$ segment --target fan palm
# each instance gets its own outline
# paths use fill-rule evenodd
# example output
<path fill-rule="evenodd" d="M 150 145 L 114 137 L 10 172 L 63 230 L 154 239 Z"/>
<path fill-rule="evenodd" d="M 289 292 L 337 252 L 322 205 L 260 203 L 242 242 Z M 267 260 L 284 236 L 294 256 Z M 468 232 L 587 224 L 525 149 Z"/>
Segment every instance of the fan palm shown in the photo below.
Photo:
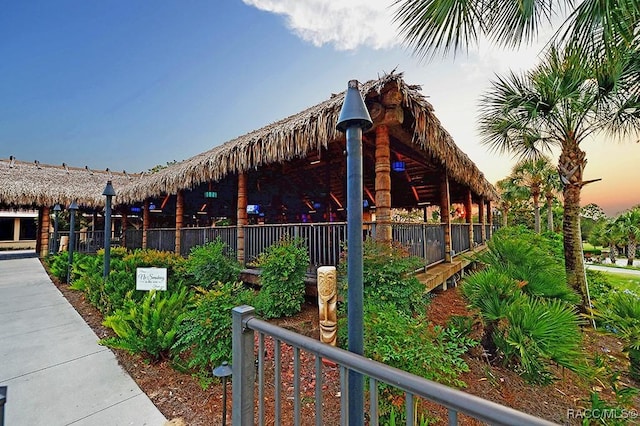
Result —
<path fill-rule="evenodd" d="M 637 51 L 639 44 L 638 33 L 640 29 L 640 3 L 635 0 L 584 0 L 576 2 L 571 0 L 533 0 L 527 1 L 498 0 L 394 0 L 399 7 L 394 18 L 405 41 L 420 57 L 430 56 L 440 51 L 444 52 L 464 50 L 484 37 L 502 46 L 517 47 L 524 43 L 529 43 L 536 39 L 541 26 L 550 23 L 555 16 L 569 13 L 561 28 L 556 34 L 553 41 L 562 41 L 568 44 L 573 44 L 592 52 L 609 53 L 624 45 Z"/>
<path fill-rule="evenodd" d="M 519 75 L 512 73 L 505 77 L 498 77 L 481 101 L 480 127 L 485 143 L 495 150 L 512 153 L 524 159 L 537 158 L 552 147 L 559 147 L 561 152 L 558 165 L 558 169 L 563 188 L 564 207 L 563 226 L 565 265 L 569 284 L 583 296 L 582 308 L 586 311 L 586 284 L 581 244 L 580 221 L 580 196 L 582 187 L 588 183 L 582 180 L 586 161 L 586 153 L 580 149 L 580 144 L 591 134 L 605 130 L 621 133 L 629 132 L 639 128 L 640 104 L 638 88 L 628 84 L 628 69 L 638 68 L 638 53 L 629 51 L 624 55 L 620 52 L 619 61 L 614 68 L 608 63 L 601 65 L 587 61 L 579 48 L 560 51 L 552 47 L 544 60 L 535 70 Z"/>
<path fill-rule="evenodd" d="M 520 201 L 528 197 L 528 193 L 524 187 L 517 185 L 512 177 L 507 177 L 497 182 L 496 186 L 500 194 L 501 201 L 500 208 L 503 220 L 503 226 L 508 226 L 508 213 L 511 208 Z"/>
<path fill-rule="evenodd" d="M 515 165 L 512 171 L 512 175 L 514 179 L 514 183 L 518 185 L 523 186 L 527 189 L 533 201 L 534 213 L 535 220 L 534 225 L 534 230 L 539 234 L 541 230 L 540 209 L 540 196 L 542 195 L 545 182 L 548 176 L 554 174 L 555 172 L 549 158 L 542 156 L 537 158 L 522 160 Z"/>
<path fill-rule="evenodd" d="M 635 257 L 637 245 L 640 240 L 640 207 L 636 207 L 636 208 L 626 211 L 615 219 L 615 224 L 627 245 L 627 265 L 632 267 Z"/>

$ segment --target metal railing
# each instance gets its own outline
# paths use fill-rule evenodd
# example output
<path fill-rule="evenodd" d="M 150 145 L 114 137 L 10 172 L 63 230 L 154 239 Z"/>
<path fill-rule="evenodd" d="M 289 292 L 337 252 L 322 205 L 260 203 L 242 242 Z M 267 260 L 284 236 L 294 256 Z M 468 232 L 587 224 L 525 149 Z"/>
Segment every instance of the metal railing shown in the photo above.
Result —
<path fill-rule="evenodd" d="M 451 225 L 451 242 L 452 248 L 454 255 L 456 255 L 467 251 L 471 248 L 470 241 L 469 228 L 470 224 L 464 223 L 465 224 L 456 223 Z"/>
<path fill-rule="evenodd" d="M 96 253 L 99 249 L 104 248 L 104 230 L 100 231 L 75 231 L 74 242 L 74 252 L 81 253 Z M 49 233 L 49 244 L 48 248 L 50 253 L 61 251 L 67 251 L 69 242 L 69 231 L 59 231 L 57 242 L 54 238 L 54 233 Z M 118 244 L 118 240 L 114 239 L 114 243 Z"/>
<path fill-rule="evenodd" d="M 330 223 L 269 224 L 265 225 L 252 225 L 244 227 L 245 235 L 245 257 L 247 261 L 253 261 L 268 247 L 286 237 L 301 238 L 305 241 L 310 259 L 310 265 L 312 269 L 318 266 L 327 265 L 337 265 L 343 245 L 346 241 L 347 222 L 334 222 Z"/>
<path fill-rule="evenodd" d="M 426 267 L 445 260 L 444 227 L 438 224 L 428 224 L 420 223 L 416 224 L 410 223 L 392 223 L 392 237 L 394 241 L 400 242 L 403 246 L 407 247 L 411 255 L 424 259 Z"/>
<path fill-rule="evenodd" d="M 282 328 L 256 318 L 252 307 L 244 305 L 233 309 L 233 337 L 233 425 L 265 425 L 265 417 L 276 418 L 275 424 L 280 424 L 283 397 L 293 401 L 293 419 L 282 419 L 286 424 L 301 425 L 300 352 L 304 351 L 315 356 L 315 425 L 322 425 L 322 360 L 328 360 L 338 364 L 340 371 L 340 425 L 348 424 L 349 395 L 346 377 L 349 371 L 356 371 L 369 379 L 369 425 L 378 425 L 378 383 L 385 383 L 405 393 L 406 425 L 414 425 L 414 398 L 419 397 L 446 407 L 448 411 L 448 425 L 456 425 L 459 412 L 493 425 L 552 425 L 553 423 L 480 398 L 369 359 Z M 265 413 L 265 337 L 274 338 L 274 413 Z M 286 390 L 287 396 L 283 395 L 280 359 L 281 344 L 290 345 L 293 349 L 294 385 Z M 257 378 L 257 408 L 255 399 L 256 374 Z M 311 419 L 305 417 L 305 424 L 309 424 Z M 254 338 L 258 331 L 257 348 Z"/>
<path fill-rule="evenodd" d="M 206 244 L 220 239 L 225 245 L 226 255 L 234 255 L 237 251 L 237 227 L 233 226 L 226 226 L 222 227 L 205 227 L 183 228 L 181 231 L 181 256 L 188 256 L 192 248 L 198 246 Z"/>
<path fill-rule="evenodd" d="M 482 234 L 483 225 L 481 224 L 473 224 L 473 239 L 474 245 L 479 245 L 483 243 Z"/>

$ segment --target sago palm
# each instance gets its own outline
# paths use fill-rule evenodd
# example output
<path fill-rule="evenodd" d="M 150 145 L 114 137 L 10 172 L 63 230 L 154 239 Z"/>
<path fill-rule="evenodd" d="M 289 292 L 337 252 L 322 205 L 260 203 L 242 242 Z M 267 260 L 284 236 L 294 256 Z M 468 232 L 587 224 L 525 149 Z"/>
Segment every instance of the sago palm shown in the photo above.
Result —
<path fill-rule="evenodd" d="M 638 90 L 626 78 L 629 69 L 638 68 L 638 55 L 633 51 L 621 56 L 615 67 L 586 62 L 585 57 L 580 50 L 572 49 L 562 51 L 552 48 L 540 66 L 529 72 L 519 75 L 512 73 L 493 82 L 492 86 L 483 98 L 481 104 L 480 127 L 485 143 L 495 150 L 512 153 L 523 158 L 536 158 L 553 147 L 560 148 L 558 169 L 563 188 L 564 207 L 563 226 L 565 263 L 568 283 L 582 296 L 582 311 L 587 311 L 587 292 L 581 243 L 580 222 L 580 196 L 582 187 L 588 183 L 583 180 L 583 173 L 587 162 L 585 153 L 579 146 L 589 136 L 600 131 L 609 130 L 625 133 L 639 128 L 640 106 Z"/>

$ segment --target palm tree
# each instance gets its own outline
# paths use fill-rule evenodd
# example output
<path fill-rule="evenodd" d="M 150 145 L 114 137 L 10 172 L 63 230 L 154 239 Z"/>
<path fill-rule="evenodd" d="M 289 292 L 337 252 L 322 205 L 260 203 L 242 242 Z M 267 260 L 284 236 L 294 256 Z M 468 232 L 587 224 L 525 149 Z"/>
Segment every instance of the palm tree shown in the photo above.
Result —
<path fill-rule="evenodd" d="M 542 191 L 545 197 L 547 212 L 547 228 L 549 232 L 553 232 L 554 230 L 553 204 L 558 194 L 562 191 L 562 187 L 559 176 L 556 170 L 552 168 L 546 168 L 543 174 L 543 180 Z"/>
<path fill-rule="evenodd" d="M 594 246 L 599 245 L 608 246 L 609 250 L 609 257 L 611 264 L 615 265 L 618 251 L 617 246 L 622 242 L 622 236 L 620 232 L 620 229 L 617 225 L 614 220 L 608 220 L 597 223 L 588 240 L 593 243 Z"/>
<path fill-rule="evenodd" d="M 624 45 L 638 51 L 639 41 L 637 35 L 640 30 L 640 3 L 636 0 L 583 0 L 578 2 L 571 0 L 558 1 L 546 0 L 517 1 L 513 0 L 395 0 L 394 4 L 399 5 L 394 20 L 399 26 L 399 32 L 409 46 L 421 57 L 431 56 L 440 51 L 445 54 L 451 50 L 464 50 L 484 37 L 502 46 L 518 47 L 523 43 L 529 43 L 536 39 L 541 25 L 550 23 L 555 16 L 569 13 L 561 28 L 557 31 L 552 41 L 576 45 L 589 51 L 606 55 Z"/>
<path fill-rule="evenodd" d="M 627 245 L 627 266 L 633 266 L 633 262 L 635 258 L 636 250 L 637 246 L 640 241 L 640 208 L 637 207 L 625 212 L 616 218 L 614 222 Z"/>
<path fill-rule="evenodd" d="M 580 221 L 580 196 L 582 187 L 588 183 L 582 180 L 586 161 L 586 153 L 580 149 L 580 143 L 593 133 L 605 130 L 624 132 L 639 128 L 640 106 L 637 88 L 629 87 L 625 78 L 628 68 L 638 67 L 638 55 L 634 52 L 619 56 L 620 61 L 613 69 L 608 62 L 604 67 L 588 61 L 579 49 L 568 49 L 562 52 L 552 47 L 543 62 L 534 70 L 520 75 L 512 73 L 505 77 L 498 77 L 481 101 L 480 127 L 485 143 L 495 150 L 512 153 L 524 159 L 538 158 L 554 146 L 559 147 L 561 152 L 558 165 L 558 170 L 563 189 L 564 206 L 563 225 L 565 265 L 569 284 L 584 297 L 582 307 L 586 312 L 586 284 L 581 244 Z M 628 113 L 630 105 L 637 109 Z"/>
<path fill-rule="evenodd" d="M 511 176 L 512 176 L 515 184 L 525 187 L 533 201 L 534 215 L 535 219 L 534 224 L 534 232 L 541 233 L 540 207 L 539 204 L 546 178 L 550 175 L 557 174 L 552 165 L 550 160 L 546 156 L 542 156 L 534 159 L 525 159 L 520 161 L 513 167 Z"/>
<path fill-rule="evenodd" d="M 500 194 L 501 200 L 500 209 L 502 213 L 503 226 L 508 226 L 508 213 L 511 208 L 523 199 L 529 196 L 525 188 L 516 184 L 514 181 L 513 177 L 507 177 L 495 183 Z"/>

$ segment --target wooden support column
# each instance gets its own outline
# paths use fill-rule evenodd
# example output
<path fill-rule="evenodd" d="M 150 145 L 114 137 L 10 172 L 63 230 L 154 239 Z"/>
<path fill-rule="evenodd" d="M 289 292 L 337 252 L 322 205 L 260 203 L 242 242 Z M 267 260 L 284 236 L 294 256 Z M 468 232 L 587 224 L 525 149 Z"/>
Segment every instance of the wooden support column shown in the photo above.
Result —
<path fill-rule="evenodd" d="M 150 218 L 150 214 L 149 210 L 150 208 L 150 204 L 149 199 L 145 199 L 143 209 L 143 223 L 142 244 L 142 248 L 145 249 L 147 248 L 147 231 L 149 227 Z"/>
<path fill-rule="evenodd" d="M 50 217 L 50 209 L 47 205 L 47 207 L 41 207 L 40 235 L 40 257 L 42 258 L 46 257 L 49 253 L 49 239 Z"/>
<path fill-rule="evenodd" d="M 120 243 L 121 247 L 125 247 L 126 249 L 126 244 L 127 218 L 127 212 L 125 207 L 124 206 L 121 210 L 121 234 Z"/>
<path fill-rule="evenodd" d="M 378 125 L 376 129 L 375 173 L 375 193 L 376 215 L 376 240 L 390 243 L 392 239 L 391 214 L 391 178 L 389 133 L 387 125 Z"/>
<path fill-rule="evenodd" d="M 487 221 L 490 226 L 489 227 L 489 232 L 487 236 L 487 239 L 491 238 L 491 237 L 493 233 L 493 216 L 491 206 L 491 201 L 487 201 Z"/>
<path fill-rule="evenodd" d="M 176 226 L 175 235 L 175 253 L 180 255 L 181 251 L 181 230 L 183 225 L 184 205 L 184 195 L 182 190 L 178 190 L 176 197 L 176 209 L 175 228 Z"/>
<path fill-rule="evenodd" d="M 464 201 L 465 215 L 465 220 L 468 225 L 468 230 L 470 249 L 474 248 L 474 237 L 472 215 L 472 204 L 473 206 L 472 197 L 472 191 L 468 188 L 466 192 Z"/>
<path fill-rule="evenodd" d="M 452 253 L 451 232 L 450 200 L 448 174 L 447 176 L 446 172 L 441 175 L 440 188 L 440 205 L 441 221 L 444 227 L 445 262 L 451 262 L 452 260 L 451 251 Z"/>
<path fill-rule="evenodd" d="M 20 238 L 21 218 L 17 217 L 14 219 L 13 242 L 17 242 L 21 239 Z"/>
<path fill-rule="evenodd" d="M 481 197 L 478 205 L 479 211 L 479 222 L 481 225 L 481 239 L 483 243 L 486 242 L 487 238 L 486 230 L 485 215 L 484 210 L 485 212 L 485 202 L 484 198 Z"/>
<path fill-rule="evenodd" d="M 247 207 L 247 177 L 246 173 L 240 173 L 238 177 L 237 218 L 237 259 L 243 266 L 245 262 L 245 241 L 244 228 L 248 223 L 248 218 L 246 209 Z"/>

